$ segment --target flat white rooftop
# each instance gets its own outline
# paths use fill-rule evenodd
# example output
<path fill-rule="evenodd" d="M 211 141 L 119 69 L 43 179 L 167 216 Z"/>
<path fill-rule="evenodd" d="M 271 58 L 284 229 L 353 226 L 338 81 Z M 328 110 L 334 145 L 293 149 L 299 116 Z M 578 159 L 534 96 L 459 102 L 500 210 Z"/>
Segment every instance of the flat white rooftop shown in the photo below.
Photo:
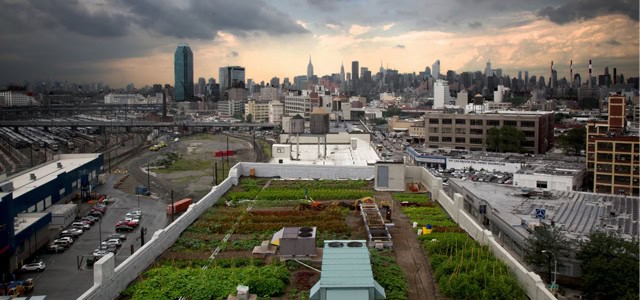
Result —
<path fill-rule="evenodd" d="M 61 154 L 58 159 L 25 171 L 6 179 L 1 183 L 12 182 L 13 184 L 13 197 L 14 199 L 26 193 L 55 179 L 59 174 L 72 171 L 85 164 L 97 158 L 101 154 L 95 153 L 89 153 L 85 154 Z M 35 175 L 35 180 L 31 180 L 31 174 Z M 61 168 L 57 167 L 59 162 L 61 164 Z M 0 193 L 1 196 L 7 193 Z"/>
<path fill-rule="evenodd" d="M 272 163 L 279 163 L 281 159 L 283 164 L 304 164 L 323 165 L 364 166 L 371 165 L 380 159 L 374 149 L 366 142 L 356 138 L 357 144 L 356 149 L 352 149 L 351 144 L 326 144 L 326 158 L 325 155 L 325 145 L 320 143 L 320 147 L 311 144 L 299 145 L 299 157 L 297 153 L 298 146 L 295 144 L 274 144 L 273 149 L 280 147 L 286 148 L 290 147 L 291 156 L 285 155 L 278 156 L 274 149 L 274 156 L 277 156 L 270 161 Z"/>
<path fill-rule="evenodd" d="M 30 213 L 18 214 L 16 217 L 16 221 L 14 225 L 14 230 L 16 235 L 20 233 L 23 230 L 27 228 L 34 223 L 40 219 L 47 215 L 47 214 L 48 213 L 45 212 L 41 213 Z"/>

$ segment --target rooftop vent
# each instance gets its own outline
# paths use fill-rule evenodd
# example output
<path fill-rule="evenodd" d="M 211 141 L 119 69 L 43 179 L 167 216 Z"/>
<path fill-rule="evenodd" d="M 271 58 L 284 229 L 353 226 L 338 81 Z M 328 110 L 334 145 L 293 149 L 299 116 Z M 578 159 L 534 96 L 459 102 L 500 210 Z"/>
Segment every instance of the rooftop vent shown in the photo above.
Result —
<path fill-rule="evenodd" d="M 329 247 L 334 248 L 339 248 L 344 247 L 344 244 L 340 242 L 330 242 L 328 245 Z"/>
<path fill-rule="evenodd" d="M 309 227 L 302 227 L 298 230 L 302 233 L 303 232 L 312 232 L 313 230 L 313 228 Z"/>
<path fill-rule="evenodd" d="M 310 232 L 303 232 L 301 231 L 298 235 L 298 237 L 305 238 L 312 237 L 312 233 Z"/>
<path fill-rule="evenodd" d="M 355 248 L 359 247 L 363 247 L 363 244 L 360 242 L 348 242 L 347 245 L 349 247 Z"/>
<path fill-rule="evenodd" d="M 30 179 L 33 181 L 35 181 L 37 178 L 35 174 L 36 173 L 30 173 Z"/>
<path fill-rule="evenodd" d="M 57 168 L 62 169 L 63 167 L 61 162 L 57 162 Z"/>

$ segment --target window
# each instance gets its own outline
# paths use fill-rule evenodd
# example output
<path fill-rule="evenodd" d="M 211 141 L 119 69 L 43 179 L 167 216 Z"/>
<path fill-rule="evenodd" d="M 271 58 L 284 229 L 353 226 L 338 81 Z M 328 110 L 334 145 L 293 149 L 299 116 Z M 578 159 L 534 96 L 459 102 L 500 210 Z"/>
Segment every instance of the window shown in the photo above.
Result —
<path fill-rule="evenodd" d="M 535 122 L 533 121 L 521 121 L 521 127 L 535 127 Z"/>
<path fill-rule="evenodd" d="M 470 134 L 475 135 L 483 135 L 483 129 L 470 129 Z"/>
<path fill-rule="evenodd" d="M 503 122 L 503 126 L 506 126 L 517 127 L 517 121 L 510 120 L 506 120 L 504 121 Z"/>
<path fill-rule="evenodd" d="M 466 138 L 462 137 L 456 137 L 455 139 L 455 143 L 464 143 L 466 142 Z"/>
<path fill-rule="evenodd" d="M 442 124 L 452 124 L 452 119 L 442 119 Z"/>
<path fill-rule="evenodd" d="M 437 124 L 435 125 L 439 124 L 439 119 L 429 119 L 429 124 Z"/>
<path fill-rule="evenodd" d="M 475 126 L 482 126 L 483 124 L 483 120 L 473 119 L 471 120 L 470 121 L 470 125 Z"/>
<path fill-rule="evenodd" d="M 470 143 L 473 144 L 483 144 L 483 140 L 480 138 L 470 138 Z"/>
<path fill-rule="evenodd" d="M 456 124 L 460 125 L 464 125 L 466 124 L 466 120 L 464 119 L 456 119 L 455 125 Z"/>
<path fill-rule="evenodd" d="M 538 188 L 542 188 L 546 189 L 548 186 L 547 181 L 537 181 L 536 183 L 536 187 Z"/>
<path fill-rule="evenodd" d="M 439 137 L 437 136 L 430 136 L 429 139 L 430 142 L 439 142 Z"/>
<path fill-rule="evenodd" d="M 451 142 L 452 140 L 452 138 L 450 137 L 442 137 L 442 142 Z"/>
<path fill-rule="evenodd" d="M 430 127 L 429 129 L 429 133 L 438 133 L 438 128 L 436 127 Z"/>
<path fill-rule="evenodd" d="M 524 136 L 529 138 L 533 138 L 535 136 L 535 132 L 533 131 L 522 131 L 524 132 Z"/>
<path fill-rule="evenodd" d="M 483 151 L 483 149 L 482 148 L 478 148 L 472 147 L 468 150 L 473 151 Z"/>
<path fill-rule="evenodd" d="M 534 141 L 524 141 L 522 144 L 523 147 L 534 147 Z"/>
<path fill-rule="evenodd" d="M 464 128 L 456 128 L 455 131 L 456 134 L 466 134 L 466 129 Z"/>
<path fill-rule="evenodd" d="M 487 126 L 500 126 L 500 121 L 498 120 L 487 120 Z"/>
<path fill-rule="evenodd" d="M 427 148 L 437 149 L 440 147 L 437 145 L 429 145 L 429 147 Z"/>
<path fill-rule="evenodd" d="M 448 127 L 444 127 L 441 132 L 444 134 L 448 134 L 452 133 L 452 128 Z"/>
<path fill-rule="evenodd" d="M 284 153 L 284 149 L 280 147 L 277 148 L 277 153 Z"/>

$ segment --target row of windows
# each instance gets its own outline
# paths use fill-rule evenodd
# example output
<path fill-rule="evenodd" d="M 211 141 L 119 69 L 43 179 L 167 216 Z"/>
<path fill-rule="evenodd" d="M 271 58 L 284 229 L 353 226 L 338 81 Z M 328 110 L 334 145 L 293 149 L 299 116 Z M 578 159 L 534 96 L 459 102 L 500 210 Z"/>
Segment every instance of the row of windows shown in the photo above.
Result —
<path fill-rule="evenodd" d="M 468 130 L 471 135 L 481 135 L 485 134 L 483 129 L 472 128 Z M 466 128 L 455 128 L 455 133 L 458 134 L 467 134 Z M 531 138 L 535 137 L 535 132 L 533 131 L 524 131 L 523 130 L 525 137 L 529 137 Z M 441 133 L 444 134 L 448 134 L 452 133 L 452 128 L 450 128 L 444 127 L 446 128 L 441 128 Z M 437 134 L 439 132 L 439 128 L 437 127 L 429 127 L 429 133 Z"/>
<path fill-rule="evenodd" d="M 518 121 L 512 120 L 502 120 L 502 126 L 507 126 L 518 127 Z M 520 127 L 535 127 L 535 121 L 520 121 Z M 479 119 L 471 119 L 469 123 L 472 126 L 483 126 L 483 120 Z M 500 126 L 500 120 L 487 120 L 486 123 L 487 126 Z M 436 125 L 440 124 L 440 119 L 434 118 L 429 119 L 429 124 Z M 446 119 L 441 119 L 443 125 L 449 125 L 453 124 L 453 120 L 448 118 Z M 455 124 L 460 125 L 466 125 L 466 119 L 455 119 Z"/>

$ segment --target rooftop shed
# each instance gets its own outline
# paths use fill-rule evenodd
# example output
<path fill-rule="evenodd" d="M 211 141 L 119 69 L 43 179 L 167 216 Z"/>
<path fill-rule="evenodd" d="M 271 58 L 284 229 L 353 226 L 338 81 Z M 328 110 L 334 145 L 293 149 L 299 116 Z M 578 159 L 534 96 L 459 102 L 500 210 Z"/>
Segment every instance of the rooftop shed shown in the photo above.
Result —
<path fill-rule="evenodd" d="M 310 290 L 310 300 L 325 300 L 329 299 L 333 300 L 376 299 L 386 299 L 385 290 L 374 280 L 369 253 L 365 240 L 325 240 L 323 254 L 321 278 Z"/>

